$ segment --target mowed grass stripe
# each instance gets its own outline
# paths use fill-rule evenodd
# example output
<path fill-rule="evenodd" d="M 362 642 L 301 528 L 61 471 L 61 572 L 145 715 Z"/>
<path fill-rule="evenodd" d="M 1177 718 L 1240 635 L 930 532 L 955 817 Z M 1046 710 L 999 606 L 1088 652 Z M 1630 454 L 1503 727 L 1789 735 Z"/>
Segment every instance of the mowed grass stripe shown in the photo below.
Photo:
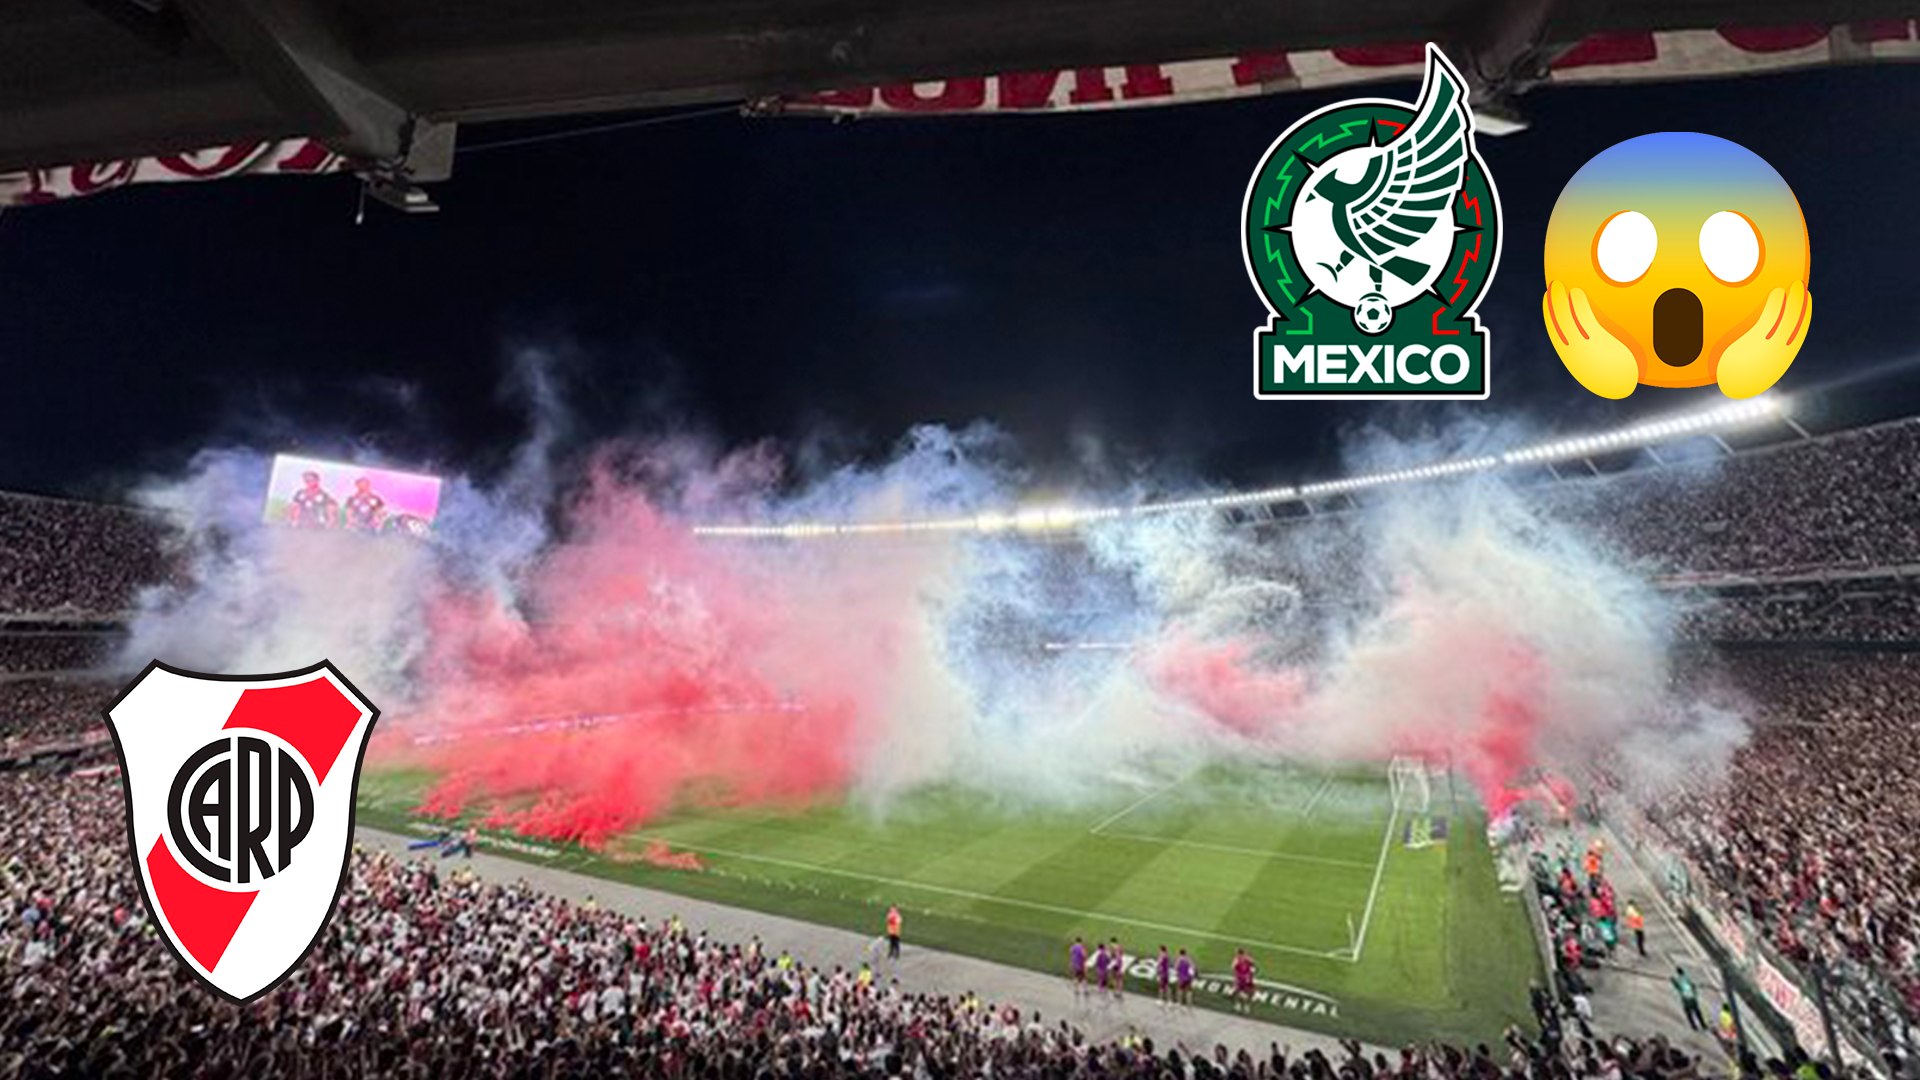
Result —
<path fill-rule="evenodd" d="M 896 878 L 992 893 L 1000 883 L 1022 872 L 1028 862 L 1050 857 L 1070 843 L 1058 833 L 1020 828 L 1017 819 L 1002 816 L 977 819 L 971 825 L 922 823 L 892 828 L 838 809 L 820 808 L 799 816 L 754 818 L 733 829 L 688 841 L 736 851 L 772 852 L 819 867 L 822 872 L 838 870 L 875 871 Z M 648 832 L 664 835 L 666 831 L 655 827 Z"/>
<path fill-rule="evenodd" d="M 877 832 L 832 811 L 816 811 L 800 817 L 756 821 L 730 833 L 711 839 L 715 846 L 748 851 L 775 851 L 795 860 L 826 868 L 869 869 L 883 866 L 892 877 L 915 878 L 919 867 L 940 855 L 940 837 Z"/>
<path fill-rule="evenodd" d="M 1238 924 L 1267 927 L 1284 926 L 1289 939 L 1310 935 L 1336 949 L 1350 949 L 1349 915 L 1357 919 L 1384 858 L 1376 839 L 1391 813 L 1390 805 L 1375 807 L 1370 819 L 1364 797 L 1356 802 L 1351 793 L 1379 789 L 1378 780 L 1368 783 L 1328 774 L 1296 816 L 1275 827 L 1276 843 L 1287 849 L 1284 855 L 1266 863 L 1255 883 L 1229 916 Z"/>
<path fill-rule="evenodd" d="M 1372 879 L 1373 867 L 1307 867 L 1274 861 L 1263 863 L 1223 916 L 1223 924 L 1256 930 L 1262 938 L 1317 943 L 1325 950 L 1336 951 L 1348 948 L 1347 915 L 1357 918 Z"/>
<path fill-rule="evenodd" d="M 1109 923 L 1120 923 L 1144 929 L 1235 942 L 1243 939 L 1221 935 L 1198 928 L 1172 925 L 1008 896 L 994 895 L 846 869 L 821 866 L 771 855 L 722 849 L 704 845 L 676 844 L 679 848 L 711 857 L 783 868 L 804 873 L 812 873 L 950 897 L 979 904 L 1018 908 L 1081 920 L 1093 917 Z M 1297 948 L 1283 943 L 1247 942 L 1278 951 L 1323 957 L 1323 951 Z M 665 839 L 642 832 L 633 834 L 636 840 Z"/>
<path fill-rule="evenodd" d="M 1191 949 L 1204 972 L 1224 975 L 1236 945 L 1251 948 L 1266 979 L 1303 986 L 1338 1000 L 1337 1012 L 1325 1015 L 1273 1006 L 1260 1009 L 1266 1018 L 1391 1044 L 1440 1035 L 1456 1040 L 1493 1041 L 1507 1023 L 1525 1018 L 1525 986 L 1538 973 L 1523 912 L 1515 898 L 1498 892 L 1477 806 L 1445 804 L 1436 785 L 1434 807 L 1454 820 L 1448 845 L 1409 850 L 1392 836 L 1367 946 L 1358 964 L 1345 958 L 1347 911 L 1364 899 L 1391 809 L 1390 793 L 1379 769 L 1322 773 L 1223 765 L 1202 770 L 1114 823 L 1117 830 L 1165 833 L 1161 839 L 1121 839 L 1088 831 L 1154 789 L 1116 784 L 1104 802 L 1070 811 L 980 801 L 979 794 L 960 787 L 917 791 L 890 804 L 883 816 L 853 804 L 715 809 L 690 803 L 615 845 L 637 854 L 654 838 L 704 856 L 711 874 L 673 870 L 560 844 L 565 856 L 551 861 L 507 847 L 503 854 L 875 935 L 886 901 L 906 909 L 910 942 L 1056 973 L 1072 936 L 1120 937 L 1130 953 L 1142 955 L 1161 942 Z M 369 773 L 362 787 L 363 823 L 406 829 L 431 773 Z"/>
<path fill-rule="evenodd" d="M 1135 907 L 1172 911 L 1199 909 L 1216 928 L 1240 927 L 1233 913 L 1246 905 L 1249 891 L 1262 890 L 1262 904 L 1305 909 L 1319 906 L 1325 881 L 1343 876 L 1353 880 L 1372 871 L 1372 864 L 1349 859 L 1297 861 L 1283 849 L 1296 821 L 1240 821 L 1241 832 L 1228 832 L 1216 825 L 1215 832 L 1240 842 L 1230 844 L 1183 840 L 1206 815 L 1188 806 L 1165 838 L 1100 836 L 1100 841 L 1136 844 L 1164 852 L 1155 863 L 1161 872 L 1154 882 L 1136 882 L 1123 899 Z M 1345 946 L 1344 936 L 1319 932 L 1281 934 L 1255 931 L 1254 936 L 1317 950 L 1332 950 Z M 1270 918 L 1255 924 L 1265 930 L 1275 925 Z"/>
<path fill-rule="evenodd" d="M 1374 847 L 1379 825 L 1391 808 L 1382 798 L 1372 798 L 1359 814 L 1351 804 L 1330 820 L 1314 823 L 1307 807 L 1316 807 L 1338 781 L 1334 776 L 1288 779 L 1295 789 L 1259 799 L 1246 798 L 1221 803 L 1169 798 L 1144 811 L 1118 819 L 1101 831 L 1101 835 L 1142 843 L 1160 843 L 1235 856 L 1282 860 L 1303 864 L 1372 870 L 1377 860 Z"/>
<path fill-rule="evenodd" d="M 1109 847 L 1092 835 L 1069 829 L 1059 831 L 1059 842 L 1045 858 L 1027 861 L 1018 874 L 1003 880 L 994 891 L 996 895 L 1069 909 L 1089 918 L 1103 915 L 1111 909 L 1107 900 L 1153 862 L 1159 850 L 1136 847 Z M 1128 916 L 1144 922 L 1207 928 L 1205 922 L 1194 923 L 1185 918 L 1167 920 L 1165 912 L 1142 909 L 1124 911 Z M 1087 933 L 1108 936 L 1097 924 L 1078 927 Z"/>
<path fill-rule="evenodd" d="M 1198 850 L 1272 861 L 1325 866 L 1337 868 L 1372 870 L 1372 864 L 1341 858 L 1297 854 L 1279 849 L 1265 849 L 1147 834 L 1105 832 L 1098 835 L 1101 839 L 1148 844 L 1168 848 Z"/>
<path fill-rule="evenodd" d="M 1219 943 L 1246 934 L 1249 928 L 1232 922 L 1231 912 L 1259 876 L 1266 860 L 1247 857 L 1226 858 L 1168 844 L 1157 847 L 1129 846 L 1158 852 L 1155 857 L 1102 904 L 1102 911 L 1137 913 L 1158 921 L 1204 927 L 1214 932 L 1210 940 Z M 1294 950 L 1320 954 L 1338 943 L 1307 936 L 1260 934 L 1261 939 L 1284 943 Z M 1172 948 L 1196 948 L 1205 942 L 1173 940 L 1161 942 Z"/>
<path fill-rule="evenodd" d="M 1390 999 L 1400 1007 L 1438 1016 L 1463 1006 L 1484 1007 L 1487 1002 L 1461 1000 L 1455 996 L 1450 976 L 1446 929 L 1453 899 L 1444 889 L 1435 888 L 1450 854 L 1442 847 L 1413 850 L 1398 847 L 1398 839 L 1382 879 L 1360 962 L 1356 965 L 1357 985 Z"/>

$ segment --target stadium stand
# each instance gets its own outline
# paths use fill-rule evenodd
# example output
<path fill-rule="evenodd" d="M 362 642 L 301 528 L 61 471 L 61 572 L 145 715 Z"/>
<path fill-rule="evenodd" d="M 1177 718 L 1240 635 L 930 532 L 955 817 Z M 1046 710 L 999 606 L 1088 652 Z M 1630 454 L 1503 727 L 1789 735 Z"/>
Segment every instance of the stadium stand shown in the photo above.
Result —
<path fill-rule="evenodd" d="M 125 507 L 0 492 L 0 614 L 116 615 L 130 610 L 136 589 L 163 580 L 169 572 L 163 539 L 167 526 L 158 516 Z"/>
<path fill-rule="evenodd" d="M 1920 866 L 1912 841 L 1920 822 L 1920 653 L 1768 651 L 1733 653 L 1722 660 L 1761 715 L 1750 742 L 1736 757 L 1733 784 L 1680 797 L 1653 810 L 1652 823 L 1691 859 L 1726 903 L 1746 913 L 1781 955 L 1803 965 L 1818 959 L 1832 974 L 1858 1024 L 1895 1048 L 1911 1047 L 1913 1034 L 1898 1016 L 1920 1017 L 1920 922 L 1913 907 Z"/>
<path fill-rule="evenodd" d="M 384 1076 L 965 1077 L 1310 1078 L 1564 1076 L 1690 1077 L 1700 1065 L 1660 1041 L 1570 1039 L 1554 1045 L 1513 1033 L 1503 1047 L 1412 1046 L 1390 1056 L 1352 1046 L 1346 1061 L 1273 1049 L 1266 1057 L 1090 1042 L 1070 1025 L 957 995 L 913 995 L 761 954 L 753 943 L 721 943 L 673 922 L 649 923 L 565 901 L 521 885 L 494 886 L 425 861 L 356 853 L 350 884 L 321 944 L 288 982 L 255 1007 L 233 1007 L 203 992 L 154 941 L 122 859 L 121 794 L 112 775 L 0 774 L 0 847 L 8 911 L 0 941 L 0 1073 L 27 1076 Z"/>
<path fill-rule="evenodd" d="M 1558 484 L 1551 496 L 1657 573 L 1703 575 L 1763 573 L 1776 576 L 1810 571 L 1893 567 L 1913 563 L 1920 554 L 1920 519 L 1913 496 L 1920 491 L 1920 418 L 1909 419 L 1736 454 Z"/>
<path fill-rule="evenodd" d="M 1920 643 L 1920 578 L 1812 582 L 1801 585 L 1780 584 L 1756 589 L 1730 589 L 1704 594 L 1683 610 L 1678 630 L 1685 639 L 1726 644 L 1788 642 L 1896 645 Z"/>
<path fill-rule="evenodd" d="M 152 941 L 124 862 L 119 780 L 64 763 L 0 774 L 0 1075 L 437 1075 L 908 1076 L 1421 1078 L 1696 1076 L 1713 1069 L 1654 1039 L 1597 1041 L 1549 1032 L 1496 1047 L 1411 1046 L 1395 1055 L 1220 1057 L 1141 1045 L 1093 1045 L 1069 1026 L 962 999 L 859 990 L 850 973 L 779 967 L 744 944 L 711 942 L 566 903 L 527 888 L 487 885 L 441 867 L 364 854 L 322 946 L 288 984 L 253 1009 L 231 1008 L 202 993 Z M 1763 722 L 1737 757 L 1731 784 L 1653 808 L 1653 826 L 1697 867 L 1700 885 L 1753 919 L 1787 960 L 1820 962 L 1848 1024 L 1873 1036 L 1882 1054 L 1911 1056 L 1920 1004 L 1920 926 L 1912 907 L 1920 879 L 1920 654 L 1886 648 L 1920 638 L 1920 598 L 1907 576 L 1920 548 L 1920 422 L 1911 420 L 1738 455 L 1553 485 L 1542 492 L 1690 596 L 1681 629 L 1696 640 L 1772 645 L 1716 654 L 1728 681 L 1758 706 Z M 137 588 L 167 575 L 158 522 L 121 508 L 0 495 L 0 616 L 125 612 Z M 16 761 L 20 748 L 93 729 L 111 684 L 39 675 L 0 681 L 0 739 Z M 0 636 L 0 668 L 43 673 L 80 657 L 54 637 Z M 1334 514 L 1298 527 L 1345 528 Z M 1797 1060 L 1764 1070 L 1786 1076 Z"/>
<path fill-rule="evenodd" d="M 14 632 L 0 631 L 0 675 L 17 673 L 81 672 L 96 669 L 108 659 L 119 637 L 113 632 L 56 630 L 49 632 L 24 631 Z"/>
<path fill-rule="evenodd" d="M 0 748 L 12 750 L 70 738 L 98 729 L 102 724 L 102 712 L 120 686 L 117 682 L 99 680 L 32 677 L 0 680 Z"/>

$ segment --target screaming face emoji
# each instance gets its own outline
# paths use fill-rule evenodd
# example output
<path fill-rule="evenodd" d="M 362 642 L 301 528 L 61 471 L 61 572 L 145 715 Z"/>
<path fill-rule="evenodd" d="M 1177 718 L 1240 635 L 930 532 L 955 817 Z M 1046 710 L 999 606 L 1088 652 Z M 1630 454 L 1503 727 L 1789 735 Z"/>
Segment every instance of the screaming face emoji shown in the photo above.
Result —
<path fill-rule="evenodd" d="M 1744 399 L 1768 389 L 1786 371 L 1805 339 L 1811 319 L 1808 240 L 1802 211 L 1786 181 L 1764 160 L 1734 142 L 1699 133 L 1663 132 L 1623 141 L 1592 158 L 1568 182 L 1554 207 L 1546 235 L 1543 313 L 1550 339 L 1564 364 L 1580 383 L 1603 398 L 1624 398 L 1638 386 L 1694 387 L 1716 382 L 1727 396 Z"/>

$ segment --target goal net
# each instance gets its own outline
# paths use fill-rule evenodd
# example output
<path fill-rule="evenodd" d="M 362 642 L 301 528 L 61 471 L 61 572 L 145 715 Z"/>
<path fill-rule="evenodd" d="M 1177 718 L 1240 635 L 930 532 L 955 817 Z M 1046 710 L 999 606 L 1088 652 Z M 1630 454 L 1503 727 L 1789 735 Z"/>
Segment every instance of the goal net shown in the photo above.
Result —
<path fill-rule="evenodd" d="M 1389 780 L 1395 812 L 1424 815 L 1429 813 L 1431 801 L 1430 769 L 1422 759 L 1408 756 L 1395 756 L 1389 765 Z"/>

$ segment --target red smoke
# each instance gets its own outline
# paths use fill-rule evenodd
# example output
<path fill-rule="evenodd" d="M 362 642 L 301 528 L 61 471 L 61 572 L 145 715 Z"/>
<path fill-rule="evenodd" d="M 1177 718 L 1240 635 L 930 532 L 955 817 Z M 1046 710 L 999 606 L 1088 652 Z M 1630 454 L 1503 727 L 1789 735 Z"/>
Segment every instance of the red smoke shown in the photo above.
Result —
<path fill-rule="evenodd" d="M 1159 692 L 1189 705 L 1235 733 L 1253 737 L 1269 732 L 1293 717 L 1305 690 L 1305 678 L 1295 670 L 1273 670 L 1256 665 L 1253 645 L 1242 640 L 1202 641 L 1180 635 L 1149 646 L 1137 660 L 1149 683 Z"/>
<path fill-rule="evenodd" d="M 845 787 L 853 767 L 855 702 L 846 668 L 829 662 L 825 641 L 815 664 L 795 658 L 792 627 L 804 621 L 795 606 L 813 602 L 782 575 L 757 572 L 731 548 L 700 541 L 638 496 L 602 484 L 583 504 L 568 541 L 547 552 L 523 591 L 520 611 L 491 594 L 444 595 L 429 607 L 431 650 L 422 667 L 429 693 L 406 730 L 436 739 L 419 753 L 445 777 L 424 800 L 423 811 L 451 815 L 478 803 L 494 825 L 595 846 L 656 815 L 688 791 L 709 802 L 801 801 Z"/>
<path fill-rule="evenodd" d="M 1393 752 L 1412 755 L 1463 774 L 1478 791 L 1490 818 L 1498 819 L 1527 793 L 1514 787 L 1534 766 L 1545 718 L 1543 700 L 1549 686 L 1541 656 L 1523 641 L 1481 633 L 1478 641 L 1464 633 L 1455 640 L 1460 648 L 1439 659 L 1442 667 L 1428 673 L 1440 681 L 1424 694 L 1416 685 L 1408 700 L 1453 701 L 1454 715 L 1431 719 L 1416 712 L 1393 742 Z"/>
<path fill-rule="evenodd" d="M 423 812 L 451 815 L 477 810 L 489 825 L 597 847 L 689 799 L 708 804 L 802 803 L 842 793 L 880 767 L 892 767 L 909 781 L 946 775 L 945 742 L 886 741 L 932 721 L 915 710 L 947 682 L 964 682 L 965 669 L 935 672 L 924 693 L 912 666 L 944 663 L 922 635 L 928 590 L 950 564 L 937 544 L 887 547 L 835 542 L 769 545 L 701 540 L 638 494 L 603 479 L 578 506 L 562 541 L 547 549 L 511 593 L 447 587 L 426 605 L 428 653 L 413 665 L 424 699 L 396 733 L 418 743 L 408 754 L 443 777 L 422 802 Z M 1257 638 L 1205 639 L 1175 633 L 1135 654 L 1140 676 L 1169 703 L 1199 711 L 1225 732 L 1318 759 L 1361 761 L 1408 753 L 1459 770 L 1497 816 L 1524 794 L 1511 789 L 1535 764 L 1553 681 L 1546 657 L 1519 633 L 1477 609 L 1409 587 L 1378 618 L 1380 637 L 1323 668 L 1275 667 L 1260 660 Z"/>
<path fill-rule="evenodd" d="M 1265 667 L 1255 659 L 1255 644 L 1239 639 L 1204 641 L 1175 636 L 1141 651 L 1138 662 L 1153 689 L 1197 710 L 1230 731 L 1243 736 L 1273 738 L 1283 746 L 1296 739 L 1305 747 L 1335 746 L 1342 760 L 1412 756 L 1461 773 L 1479 792 L 1490 816 L 1497 818 L 1533 792 L 1519 785 L 1535 767 L 1549 681 L 1543 659 L 1528 645 L 1490 627 L 1448 627 L 1446 615 L 1408 596 L 1388 611 L 1414 628 L 1438 629 L 1431 639 L 1449 642 L 1447 649 L 1401 651 L 1369 670 L 1368 677 L 1393 684 L 1389 691 L 1370 699 L 1369 716 L 1335 715 L 1311 707 L 1312 689 L 1302 670 Z M 1300 730 L 1302 723 L 1336 724 L 1354 730 L 1348 736 Z"/>

